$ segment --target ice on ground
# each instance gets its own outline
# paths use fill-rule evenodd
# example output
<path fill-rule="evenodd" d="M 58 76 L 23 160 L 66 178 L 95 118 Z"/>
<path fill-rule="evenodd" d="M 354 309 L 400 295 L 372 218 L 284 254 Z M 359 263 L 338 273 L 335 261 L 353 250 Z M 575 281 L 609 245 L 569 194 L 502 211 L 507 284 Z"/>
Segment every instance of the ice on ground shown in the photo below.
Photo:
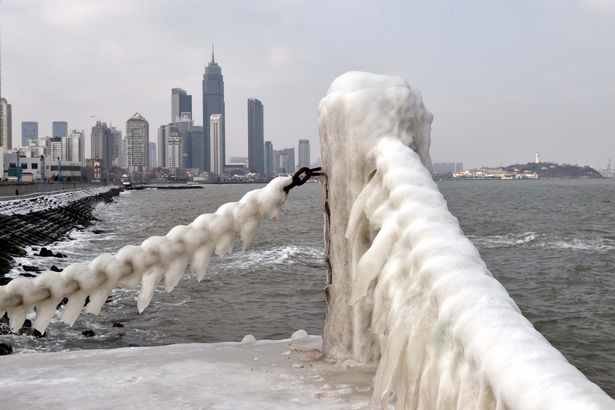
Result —
<path fill-rule="evenodd" d="M 321 337 L 307 335 L 300 340 L 258 341 L 251 343 L 183 344 L 155 347 L 128 348 L 108 350 L 90 350 L 55 353 L 36 353 L 18 354 L 0 358 L 0 398 L 14 410 L 29 409 L 220 409 L 358 409 L 367 409 L 368 405 L 373 368 L 345 368 L 325 361 L 320 353 Z"/>

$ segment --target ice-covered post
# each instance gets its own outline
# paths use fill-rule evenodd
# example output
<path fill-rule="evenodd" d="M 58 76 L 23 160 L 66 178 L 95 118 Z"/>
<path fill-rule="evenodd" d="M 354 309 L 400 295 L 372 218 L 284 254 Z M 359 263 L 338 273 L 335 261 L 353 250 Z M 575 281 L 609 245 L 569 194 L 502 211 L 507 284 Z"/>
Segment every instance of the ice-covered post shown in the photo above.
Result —
<path fill-rule="evenodd" d="M 351 71 L 335 80 L 320 105 L 321 164 L 327 177 L 323 187 L 326 215 L 326 253 L 331 267 L 327 292 L 328 309 L 324 332 L 324 348 L 327 355 L 339 360 L 350 359 L 364 363 L 377 363 L 373 397 L 376 406 L 394 405 L 396 409 L 550 410 L 615 409 L 615 402 L 566 360 L 527 320 L 503 287 L 490 273 L 477 250 L 463 233 L 456 218 L 449 212 L 444 199 L 431 177 L 429 151 L 432 116 L 424 107 L 421 97 L 402 79 Z"/>
<path fill-rule="evenodd" d="M 358 72 L 349 72 L 337 78 L 320 104 L 320 128 L 322 168 L 327 177 L 323 179 L 323 196 L 325 203 L 325 247 L 330 267 L 329 282 L 327 289 L 328 310 L 324 333 L 324 348 L 329 354 L 339 358 L 351 358 L 365 362 L 379 359 L 379 353 L 369 329 L 370 311 L 363 305 L 350 305 L 350 296 L 352 283 L 355 277 L 358 260 L 370 246 L 373 236 L 366 224 L 359 236 L 352 241 L 345 238 L 350 211 L 356 199 L 375 170 L 375 163 L 368 160 L 368 153 L 381 137 L 394 136 L 417 151 L 426 167 L 431 168 L 429 152 L 432 114 L 425 109 L 421 97 L 403 79 Z"/>

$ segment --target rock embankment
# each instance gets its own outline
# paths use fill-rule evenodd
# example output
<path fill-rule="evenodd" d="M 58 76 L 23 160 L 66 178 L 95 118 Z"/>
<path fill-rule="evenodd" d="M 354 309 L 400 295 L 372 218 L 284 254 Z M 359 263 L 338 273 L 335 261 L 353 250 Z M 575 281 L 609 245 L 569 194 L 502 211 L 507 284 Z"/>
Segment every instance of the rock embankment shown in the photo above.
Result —
<path fill-rule="evenodd" d="M 93 219 L 92 210 L 95 204 L 102 201 L 111 202 L 115 196 L 119 195 L 120 188 L 111 188 L 107 190 L 100 190 L 93 192 L 89 195 L 76 195 L 73 200 L 65 199 L 59 203 L 55 201 L 51 207 L 31 209 L 26 213 L 20 211 L 32 200 L 24 200 L 24 204 L 13 204 L 14 212 L 0 212 L 0 284 L 5 284 L 10 278 L 2 278 L 11 268 L 14 256 L 24 256 L 26 246 L 43 246 L 59 240 L 68 232 L 77 226 L 87 226 L 91 224 Z"/>

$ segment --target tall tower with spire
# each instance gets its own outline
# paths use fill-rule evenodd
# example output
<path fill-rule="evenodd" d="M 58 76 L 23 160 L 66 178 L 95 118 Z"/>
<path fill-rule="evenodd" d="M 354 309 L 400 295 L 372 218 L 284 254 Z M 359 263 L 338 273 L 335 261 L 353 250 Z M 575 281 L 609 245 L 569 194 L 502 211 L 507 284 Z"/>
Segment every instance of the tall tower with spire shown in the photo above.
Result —
<path fill-rule="evenodd" d="M 225 112 L 224 89 L 224 82 L 221 68 L 215 60 L 214 49 L 212 44 L 211 60 L 205 69 L 202 82 L 203 100 L 203 119 L 204 141 L 203 148 L 204 169 L 210 171 L 211 149 L 211 134 L 210 132 L 211 116 L 217 114 L 221 114 L 220 123 L 221 133 L 219 141 L 220 142 L 221 158 L 225 160 Z"/>

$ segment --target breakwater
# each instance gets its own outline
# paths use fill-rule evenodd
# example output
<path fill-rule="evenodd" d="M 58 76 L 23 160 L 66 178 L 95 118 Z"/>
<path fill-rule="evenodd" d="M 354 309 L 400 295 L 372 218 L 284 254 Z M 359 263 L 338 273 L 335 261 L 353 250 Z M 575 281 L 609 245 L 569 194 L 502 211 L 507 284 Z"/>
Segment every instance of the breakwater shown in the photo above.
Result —
<path fill-rule="evenodd" d="M 11 280 L 3 276 L 10 270 L 15 256 L 26 256 L 25 248 L 29 246 L 41 247 L 59 240 L 68 232 L 78 226 L 84 227 L 90 225 L 93 219 L 92 210 L 95 204 L 101 202 L 110 202 L 122 190 L 116 187 L 106 187 L 52 195 L 43 195 L 32 198 L 0 202 L 0 284 L 4 284 Z M 44 256 L 46 249 L 41 248 L 39 252 Z"/>

